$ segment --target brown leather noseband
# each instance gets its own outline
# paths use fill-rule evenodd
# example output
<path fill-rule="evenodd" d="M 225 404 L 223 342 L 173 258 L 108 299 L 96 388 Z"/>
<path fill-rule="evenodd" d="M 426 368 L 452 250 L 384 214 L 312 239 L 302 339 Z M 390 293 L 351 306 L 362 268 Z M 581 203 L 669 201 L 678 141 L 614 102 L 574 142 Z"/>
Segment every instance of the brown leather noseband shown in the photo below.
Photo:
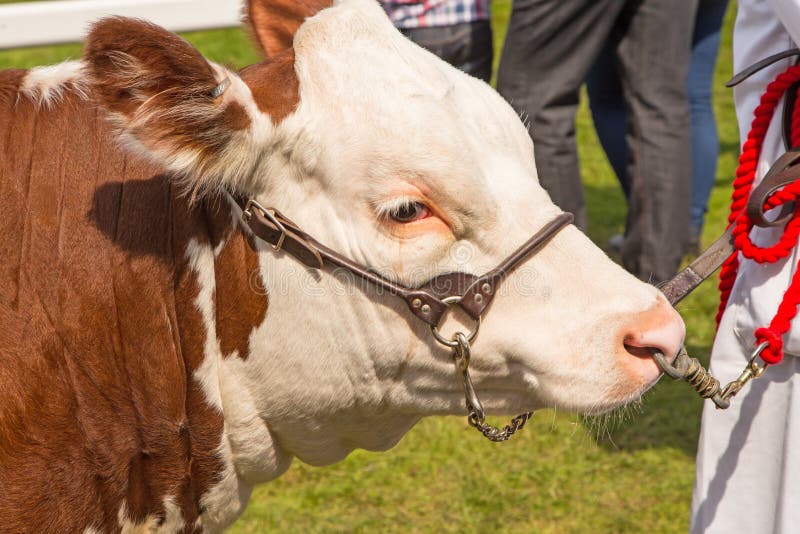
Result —
<path fill-rule="evenodd" d="M 506 441 L 529 420 L 533 412 L 527 412 L 516 417 L 502 429 L 485 423 L 484 411 L 469 376 L 470 344 L 477 336 L 482 317 L 496 294 L 498 285 L 508 274 L 547 244 L 550 239 L 573 220 L 572 214 L 562 213 L 551 220 L 496 267 L 480 276 L 462 272 L 452 272 L 436 276 L 420 287 L 410 288 L 381 275 L 372 269 L 349 259 L 322 244 L 277 210 L 264 207 L 252 199 L 246 200 L 236 199 L 242 210 L 242 219 L 255 236 L 269 244 L 277 251 L 283 250 L 310 268 L 322 269 L 327 265 L 338 267 L 404 300 L 413 314 L 429 326 L 436 341 L 452 350 L 457 369 L 461 372 L 469 423 L 491 441 Z M 437 330 L 446 311 L 456 305 L 476 321 L 470 333 L 456 332 L 451 339 L 445 339 Z"/>

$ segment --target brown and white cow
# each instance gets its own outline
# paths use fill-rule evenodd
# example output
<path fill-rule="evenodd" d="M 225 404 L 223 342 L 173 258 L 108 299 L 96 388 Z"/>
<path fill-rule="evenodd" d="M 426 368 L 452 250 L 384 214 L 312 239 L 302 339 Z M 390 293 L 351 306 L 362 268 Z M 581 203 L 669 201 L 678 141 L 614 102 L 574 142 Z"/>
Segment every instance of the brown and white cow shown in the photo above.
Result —
<path fill-rule="evenodd" d="M 82 62 L 0 73 L 0 514 L 5 529 L 34 532 L 109 531 L 137 527 L 166 531 L 222 529 L 243 512 L 253 485 L 278 477 L 295 457 L 316 465 L 339 461 L 355 448 L 388 449 L 424 415 L 463 413 L 464 397 L 451 356 L 399 300 L 362 284 L 350 284 L 330 272 L 308 270 L 290 256 L 259 243 L 254 253 L 227 191 L 252 196 L 279 209 L 328 246 L 411 287 L 448 270 L 484 273 L 559 212 L 537 183 L 530 138 L 510 107 L 488 86 L 461 73 L 404 39 L 372 0 L 343 0 L 327 10 L 312 2 L 262 0 L 249 6 L 259 42 L 270 59 L 236 73 L 209 62 L 181 38 L 141 21 L 113 17 L 93 25 Z M 568 227 L 505 281 L 472 351 L 473 380 L 489 413 L 501 414 L 554 406 L 595 414 L 637 399 L 660 375 L 647 350 L 651 346 L 673 355 L 682 342 L 684 324 L 655 289 L 624 273 L 574 227 Z M 214 91 L 226 77 L 231 83 L 220 96 Z"/>

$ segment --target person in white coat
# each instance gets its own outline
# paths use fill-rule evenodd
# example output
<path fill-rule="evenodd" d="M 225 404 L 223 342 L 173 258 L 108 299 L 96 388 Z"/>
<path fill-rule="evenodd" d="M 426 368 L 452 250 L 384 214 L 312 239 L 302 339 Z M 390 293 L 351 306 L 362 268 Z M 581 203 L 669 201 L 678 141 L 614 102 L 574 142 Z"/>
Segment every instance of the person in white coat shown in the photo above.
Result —
<path fill-rule="evenodd" d="M 784 338 L 784 358 L 780 364 L 768 367 L 761 378 L 750 382 L 733 401 L 729 410 L 716 410 L 712 403 L 705 402 L 699 441 L 691 519 L 691 533 L 800 533 L 800 357 L 800 321 L 799 317 Z M 798 251 L 796 247 L 783 261 L 762 265 L 741 257 L 738 275 L 713 347 L 710 370 L 723 384 L 738 377 L 754 351 L 754 330 L 770 323 L 797 267 Z M 797 46 L 800 41 L 800 0 L 739 0 L 734 36 L 734 72 L 739 72 L 762 59 Z M 798 58 L 790 58 L 780 61 L 748 78 L 733 90 L 742 143 L 747 136 L 755 109 L 768 84 Z M 775 160 L 785 152 L 781 131 L 781 111 L 779 106 L 767 132 L 757 169 L 756 182 L 762 178 Z M 762 246 L 775 244 L 782 230 L 757 228 L 751 234 L 755 243 Z"/>

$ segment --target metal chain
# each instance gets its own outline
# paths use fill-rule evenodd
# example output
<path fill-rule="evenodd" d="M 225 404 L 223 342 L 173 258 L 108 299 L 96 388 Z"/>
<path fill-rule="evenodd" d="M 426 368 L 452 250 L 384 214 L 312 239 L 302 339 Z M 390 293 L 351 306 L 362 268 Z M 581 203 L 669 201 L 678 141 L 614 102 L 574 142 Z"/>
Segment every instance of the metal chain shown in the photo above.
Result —
<path fill-rule="evenodd" d="M 485 419 L 481 417 L 474 411 L 470 411 L 468 418 L 468 423 L 477 429 L 489 440 L 495 442 L 501 442 L 509 440 L 517 431 L 522 429 L 533 414 L 533 412 L 529 412 L 521 414 L 513 418 L 510 423 L 501 429 L 485 423 Z M 471 408 L 467 405 L 468 410 Z"/>
<path fill-rule="evenodd" d="M 485 422 L 485 417 L 482 405 L 478 398 L 469 374 L 469 363 L 471 354 L 469 341 L 466 335 L 458 331 L 453 337 L 455 344 L 453 351 L 454 362 L 462 374 L 462 379 L 465 395 L 466 407 L 468 411 L 468 424 L 477 429 L 486 438 L 494 442 L 501 442 L 509 440 L 517 431 L 522 429 L 532 416 L 533 412 L 524 413 L 513 418 L 509 424 L 501 428 L 490 425 Z"/>
<path fill-rule="evenodd" d="M 750 380 L 758 378 L 762 375 L 768 364 L 759 365 L 756 360 L 768 343 L 762 343 L 755 350 L 740 376 L 722 388 L 718 379 L 710 374 L 696 358 L 690 357 L 683 346 L 672 363 L 668 362 L 662 353 L 658 352 L 654 354 L 654 360 L 668 376 L 674 380 L 683 379 L 695 389 L 700 397 L 712 400 L 718 409 L 728 409 L 731 400 Z"/>

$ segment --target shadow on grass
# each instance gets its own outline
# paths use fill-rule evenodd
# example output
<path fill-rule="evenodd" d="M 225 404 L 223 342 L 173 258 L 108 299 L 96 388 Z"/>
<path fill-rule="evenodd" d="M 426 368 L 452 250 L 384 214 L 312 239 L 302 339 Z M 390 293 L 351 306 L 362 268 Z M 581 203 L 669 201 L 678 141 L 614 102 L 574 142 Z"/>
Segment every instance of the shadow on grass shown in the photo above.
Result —
<path fill-rule="evenodd" d="M 627 415 L 620 421 L 615 421 L 614 415 L 608 416 L 612 422 L 609 429 L 597 437 L 597 444 L 607 451 L 616 452 L 665 447 L 677 449 L 689 456 L 696 455 L 700 424 L 700 419 L 703 403 L 691 387 L 682 382 L 672 380 L 663 376 L 659 383 L 645 395 L 640 407 L 634 410 L 631 415 Z M 698 355 L 705 366 L 708 362 L 708 347 L 700 347 L 688 345 L 689 354 Z M 598 422 L 590 418 L 583 423 L 590 429 L 597 428 Z"/>

